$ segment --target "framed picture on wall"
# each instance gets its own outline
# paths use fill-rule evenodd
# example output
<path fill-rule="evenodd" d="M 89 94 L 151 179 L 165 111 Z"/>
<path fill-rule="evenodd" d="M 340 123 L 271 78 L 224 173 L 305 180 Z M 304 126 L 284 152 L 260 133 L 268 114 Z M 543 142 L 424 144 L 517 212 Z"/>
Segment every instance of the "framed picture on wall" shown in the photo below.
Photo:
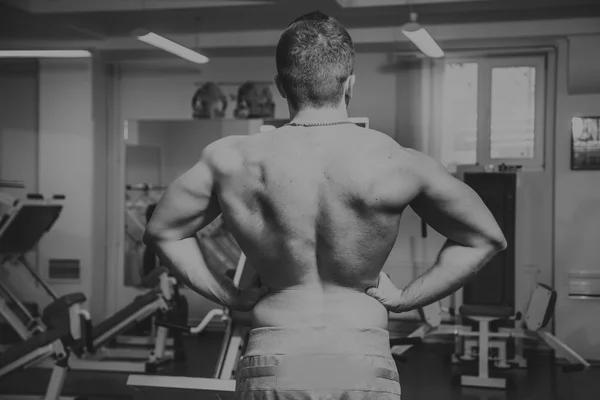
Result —
<path fill-rule="evenodd" d="M 600 117 L 573 117 L 571 123 L 571 170 L 600 170 Z"/>

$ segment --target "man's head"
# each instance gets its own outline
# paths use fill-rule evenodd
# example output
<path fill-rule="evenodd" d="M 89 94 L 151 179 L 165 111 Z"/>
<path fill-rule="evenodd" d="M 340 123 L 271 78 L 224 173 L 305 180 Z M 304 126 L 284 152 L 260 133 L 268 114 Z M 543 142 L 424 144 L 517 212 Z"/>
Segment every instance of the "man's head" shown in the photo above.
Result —
<path fill-rule="evenodd" d="M 294 21 L 282 34 L 276 50 L 276 61 L 278 74 L 276 78 L 277 87 L 282 95 L 296 111 L 306 107 L 319 108 L 340 106 L 342 101 L 348 103 L 352 94 L 354 79 L 355 52 L 351 37 L 346 30 L 336 19 L 317 11 L 302 16 Z"/>

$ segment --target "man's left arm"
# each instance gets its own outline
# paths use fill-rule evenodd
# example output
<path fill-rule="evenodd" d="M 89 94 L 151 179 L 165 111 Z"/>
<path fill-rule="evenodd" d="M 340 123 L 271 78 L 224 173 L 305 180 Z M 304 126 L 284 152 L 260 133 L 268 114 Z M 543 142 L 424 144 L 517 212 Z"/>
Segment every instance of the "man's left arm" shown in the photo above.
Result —
<path fill-rule="evenodd" d="M 199 161 L 170 185 L 160 199 L 144 234 L 144 243 L 153 249 L 170 270 L 178 276 L 185 284 L 204 297 L 221 305 L 230 306 L 236 301 L 238 291 L 229 279 L 210 270 L 207 265 L 201 252 L 196 234 L 216 218 L 221 212 L 216 194 L 215 187 L 217 183 L 214 169 L 211 162 L 213 149 L 211 144 L 203 152 Z"/>

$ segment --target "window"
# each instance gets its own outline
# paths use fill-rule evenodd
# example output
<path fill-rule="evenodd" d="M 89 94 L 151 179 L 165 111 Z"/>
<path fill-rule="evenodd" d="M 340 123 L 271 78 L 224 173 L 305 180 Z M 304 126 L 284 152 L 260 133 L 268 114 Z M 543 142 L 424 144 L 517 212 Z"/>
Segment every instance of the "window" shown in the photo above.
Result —
<path fill-rule="evenodd" d="M 501 57 L 445 61 L 441 67 L 441 99 L 439 103 L 441 110 L 438 121 L 441 121 L 441 161 L 451 171 L 455 171 L 457 165 L 487 165 L 504 163 L 522 165 L 526 167 L 543 167 L 543 133 L 545 90 L 545 57 Z"/>

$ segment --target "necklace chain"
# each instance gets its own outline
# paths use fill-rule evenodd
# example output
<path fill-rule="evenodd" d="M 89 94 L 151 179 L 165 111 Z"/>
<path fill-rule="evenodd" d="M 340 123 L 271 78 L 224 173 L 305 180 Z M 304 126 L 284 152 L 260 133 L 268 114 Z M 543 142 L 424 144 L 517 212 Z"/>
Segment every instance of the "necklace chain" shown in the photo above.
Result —
<path fill-rule="evenodd" d="M 302 123 L 290 122 L 284 125 L 299 127 L 306 127 L 325 126 L 329 126 L 345 124 L 354 124 L 354 122 L 348 120 L 345 120 L 341 121 L 322 122 L 306 123 Z"/>

